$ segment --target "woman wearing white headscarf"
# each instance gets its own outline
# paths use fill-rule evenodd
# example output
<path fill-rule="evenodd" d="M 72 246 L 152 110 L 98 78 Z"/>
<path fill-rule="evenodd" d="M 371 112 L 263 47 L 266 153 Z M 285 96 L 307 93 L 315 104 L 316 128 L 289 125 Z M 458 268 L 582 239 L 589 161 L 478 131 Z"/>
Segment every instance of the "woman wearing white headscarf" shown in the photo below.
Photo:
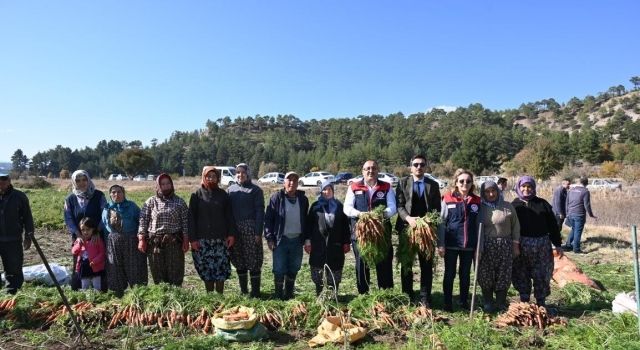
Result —
<path fill-rule="evenodd" d="M 71 175 L 72 189 L 72 193 L 65 198 L 64 209 L 64 220 L 71 237 L 71 243 L 75 242 L 76 238 L 81 235 L 79 222 L 85 217 L 89 217 L 95 222 L 100 223 L 98 229 L 102 234 L 104 230 L 104 226 L 101 221 L 103 209 L 107 206 L 107 202 L 104 193 L 96 189 L 87 171 L 83 170 L 77 170 Z M 74 291 L 80 289 L 80 280 L 74 271 L 71 278 L 71 286 Z M 104 280 L 101 287 L 106 288 L 106 284 Z M 74 257 L 73 266 L 76 266 L 76 257 Z"/>
<path fill-rule="evenodd" d="M 237 183 L 230 186 L 227 191 L 231 201 L 233 214 L 238 231 L 235 244 L 231 251 L 231 261 L 238 274 L 241 294 L 248 294 L 248 274 L 250 274 L 251 286 L 250 296 L 256 298 L 260 296 L 261 271 L 263 263 L 263 250 L 262 237 L 264 221 L 264 212 L 265 208 L 263 190 L 251 182 L 251 172 L 249 166 L 243 162 L 236 166 L 236 177 Z"/>

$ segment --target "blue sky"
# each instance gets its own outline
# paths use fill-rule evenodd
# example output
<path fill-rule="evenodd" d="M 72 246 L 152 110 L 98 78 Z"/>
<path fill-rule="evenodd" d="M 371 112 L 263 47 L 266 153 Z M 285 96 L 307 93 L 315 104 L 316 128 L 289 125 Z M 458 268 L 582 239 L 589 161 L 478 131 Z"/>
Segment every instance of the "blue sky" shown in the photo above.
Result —
<path fill-rule="evenodd" d="M 559 102 L 600 92 L 620 83 L 631 88 L 629 78 L 640 74 L 640 51 L 638 19 L 640 4 L 637 0 L 619 1 L 336 1 L 18 1 L 0 0 L 0 161 L 8 161 L 15 150 L 21 148 L 28 157 L 59 145 L 73 148 L 94 147 L 101 139 L 140 140 L 146 147 L 154 137 L 164 141 L 174 130 L 187 131 L 203 128 L 207 119 L 242 116 L 292 114 L 303 120 L 314 118 L 353 117 L 363 114 L 416 113 L 437 106 L 464 106 L 478 102 L 491 109 L 517 108 L 522 103 L 553 97 Z"/>

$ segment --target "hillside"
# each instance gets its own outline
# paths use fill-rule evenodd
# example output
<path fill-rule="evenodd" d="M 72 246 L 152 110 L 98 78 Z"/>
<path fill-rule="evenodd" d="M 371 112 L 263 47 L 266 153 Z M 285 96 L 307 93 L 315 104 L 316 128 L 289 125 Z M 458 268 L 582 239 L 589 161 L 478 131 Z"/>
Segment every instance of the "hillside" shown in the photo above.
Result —
<path fill-rule="evenodd" d="M 387 115 L 362 115 L 352 118 L 314 119 L 303 121 L 292 115 L 229 117 L 206 121 L 203 129 L 188 132 L 176 131 L 161 143 L 155 140 L 145 148 L 140 141 L 101 140 L 96 147 L 74 150 L 62 146 L 34 155 L 29 162 L 30 170 L 33 174 L 57 177 L 62 170 L 86 169 L 96 176 L 107 176 L 111 173 L 153 173 L 166 172 L 178 175 L 197 175 L 204 164 L 235 164 L 246 161 L 252 167 L 255 177 L 270 171 L 296 170 L 303 173 L 313 169 L 324 169 L 334 172 L 348 170 L 357 171 L 365 159 L 377 159 L 384 170 L 400 175 L 407 172 L 406 163 L 417 152 L 426 156 L 434 173 L 447 176 L 459 167 L 467 168 L 478 174 L 499 172 L 507 174 L 530 173 L 544 179 L 573 164 L 597 164 L 607 161 L 640 165 L 640 90 L 628 92 L 623 86 L 618 86 L 596 96 L 574 97 L 562 105 L 553 99 L 524 103 L 518 108 L 499 111 L 490 110 L 477 103 L 448 112 L 438 109 L 407 115 L 400 112 Z M 145 160 L 144 166 L 134 166 L 136 161 L 136 157 Z"/>

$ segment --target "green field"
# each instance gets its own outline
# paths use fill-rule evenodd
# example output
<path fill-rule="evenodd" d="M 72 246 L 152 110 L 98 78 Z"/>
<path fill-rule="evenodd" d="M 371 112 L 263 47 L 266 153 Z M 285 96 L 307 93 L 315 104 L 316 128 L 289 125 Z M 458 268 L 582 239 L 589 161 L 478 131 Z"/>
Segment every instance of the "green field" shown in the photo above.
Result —
<path fill-rule="evenodd" d="M 189 253 L 183 288 L 152 285 L 129 290 L 121 300 L 108 293 L 74 292 L 65 286 L 65 292 L 73 304 L 85 300 L 94 303 L 93 311 L 86 314 L 82 324 L 93 344 L 103 344 L 107 348 L 134 349 L 198 349 L 227 348 L 242 349 L 307 349 L 307 341 L 312 338 L 324 312 L 349 311 L 351 316 L 368 324 L 369 336 L 352 347 L 366 349 L 400 348 L 405 349 L 537 349 L 640 349 L 637 319 L 629 314 L 619 315 L 611 313 L 611 302 L 617 293 L 634 289 L 633 270 L 628 249 L 614 253 L 588 242 L 584 248 L 593 253 L 574 259 L 586 273 L 605 288 L 600 292 L 577 284 L 570 284 L 562 289 L 553 283 L 549 302 L 568 322 L 566 326 L 555 325 L 542 330 L 531 327 L 517 327 L 497 328 L 493 322 L 497 316 L 484 314 L 479 309 L 471 320 L 467 311 L 457 310 L 451 313 L 442 311 L 442 263 L 438 260 L 433 285 L 433 316 L 443 317 L 448 320 L 417 319 L 406 318 L 417 308 L 400 290 L 399 267 L 394 270 L 396 286 L 393 290 L 381 291 L 374 287 L 369 295 L 357 296 L 352 253 L 348 254 L 338 302 L 316 298 L 306 259 L 297 281 L 295 300 L 284 302 L 270 299 L 273 288 L 270 255 L 266 249 L 261 300 L 240 297 L 235 272 L 227 285 L 224 295 L 207 294 L 193 267 Z M 279 314 L 284 322 L 279 330 L 271 332 L 268 340 L 246 344 L 230 343 L 179 324 L 170 330 L 165 327 L 122 325 L 107 330 L 108 321 L 100 320 L 100 314 L 132 305 L 141 311 L 166 312 L 173 310 L 194 316 L 204 309 L 211 311 L 223 304 L 227 307 L 242 305 L 255 307 L 259 314 L 270 312 Z M 16 306 L 10 314 L 0 314 L 1 348 L 42 347 L 54 347 L 73 344 L 73 327 L 67 314 L 60 316 L 49 326 L 32 315 L 45 300 L 51 308 L 59 307 L 61 300 L 54 288 L 26 284 L 18 295 Z M 55 233 L 62 229 L 62 202 L 66 192 L 52 190 L 29 190 L 28 194 L 39 229 L 37 233 L 47 254 L 68 265 L 70 260 L 65 235 Z M 393 326 L 382 323 L 380 318 L 373 315 L 373 307 L 378 302 L 382 303 L 395 322 Z M 152 191 L 128 192 L 128 198 L 140 204 L 151 195 Z M 292 310 L 300 301 L 305 303 L 308 313 L 304 318 L 296 319 Z M 592 228 L 590 236 L 608 235 Z M 516 292 L 510 289 L 510 301 L 516 301 Z M 419 275 L 415 274 L 414 290 L 418 288 Z M 182 198 L 188 199 L 188 192 L 178 192 Z M 0 300 L 7 299 L 8 295 L 0 293 Z M 336 345 L 324 347 L 331 349 L 344 347 Z M 30 261 L 39 263 L 32 255 Z"/>

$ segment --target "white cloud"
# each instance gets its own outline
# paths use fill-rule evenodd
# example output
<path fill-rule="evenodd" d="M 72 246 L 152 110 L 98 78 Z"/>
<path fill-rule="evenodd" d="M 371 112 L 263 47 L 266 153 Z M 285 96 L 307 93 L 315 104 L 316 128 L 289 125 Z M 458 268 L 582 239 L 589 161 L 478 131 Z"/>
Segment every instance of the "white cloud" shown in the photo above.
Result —
<path fill-rule="evenodd" d="M 435 106 L 427 109 L 427 112 L 429 112 L 434 109 L 441 109 L 447 112 L 455 111 L 458 107 L 457 106 L 439 105 L 440 106 Z"/>

